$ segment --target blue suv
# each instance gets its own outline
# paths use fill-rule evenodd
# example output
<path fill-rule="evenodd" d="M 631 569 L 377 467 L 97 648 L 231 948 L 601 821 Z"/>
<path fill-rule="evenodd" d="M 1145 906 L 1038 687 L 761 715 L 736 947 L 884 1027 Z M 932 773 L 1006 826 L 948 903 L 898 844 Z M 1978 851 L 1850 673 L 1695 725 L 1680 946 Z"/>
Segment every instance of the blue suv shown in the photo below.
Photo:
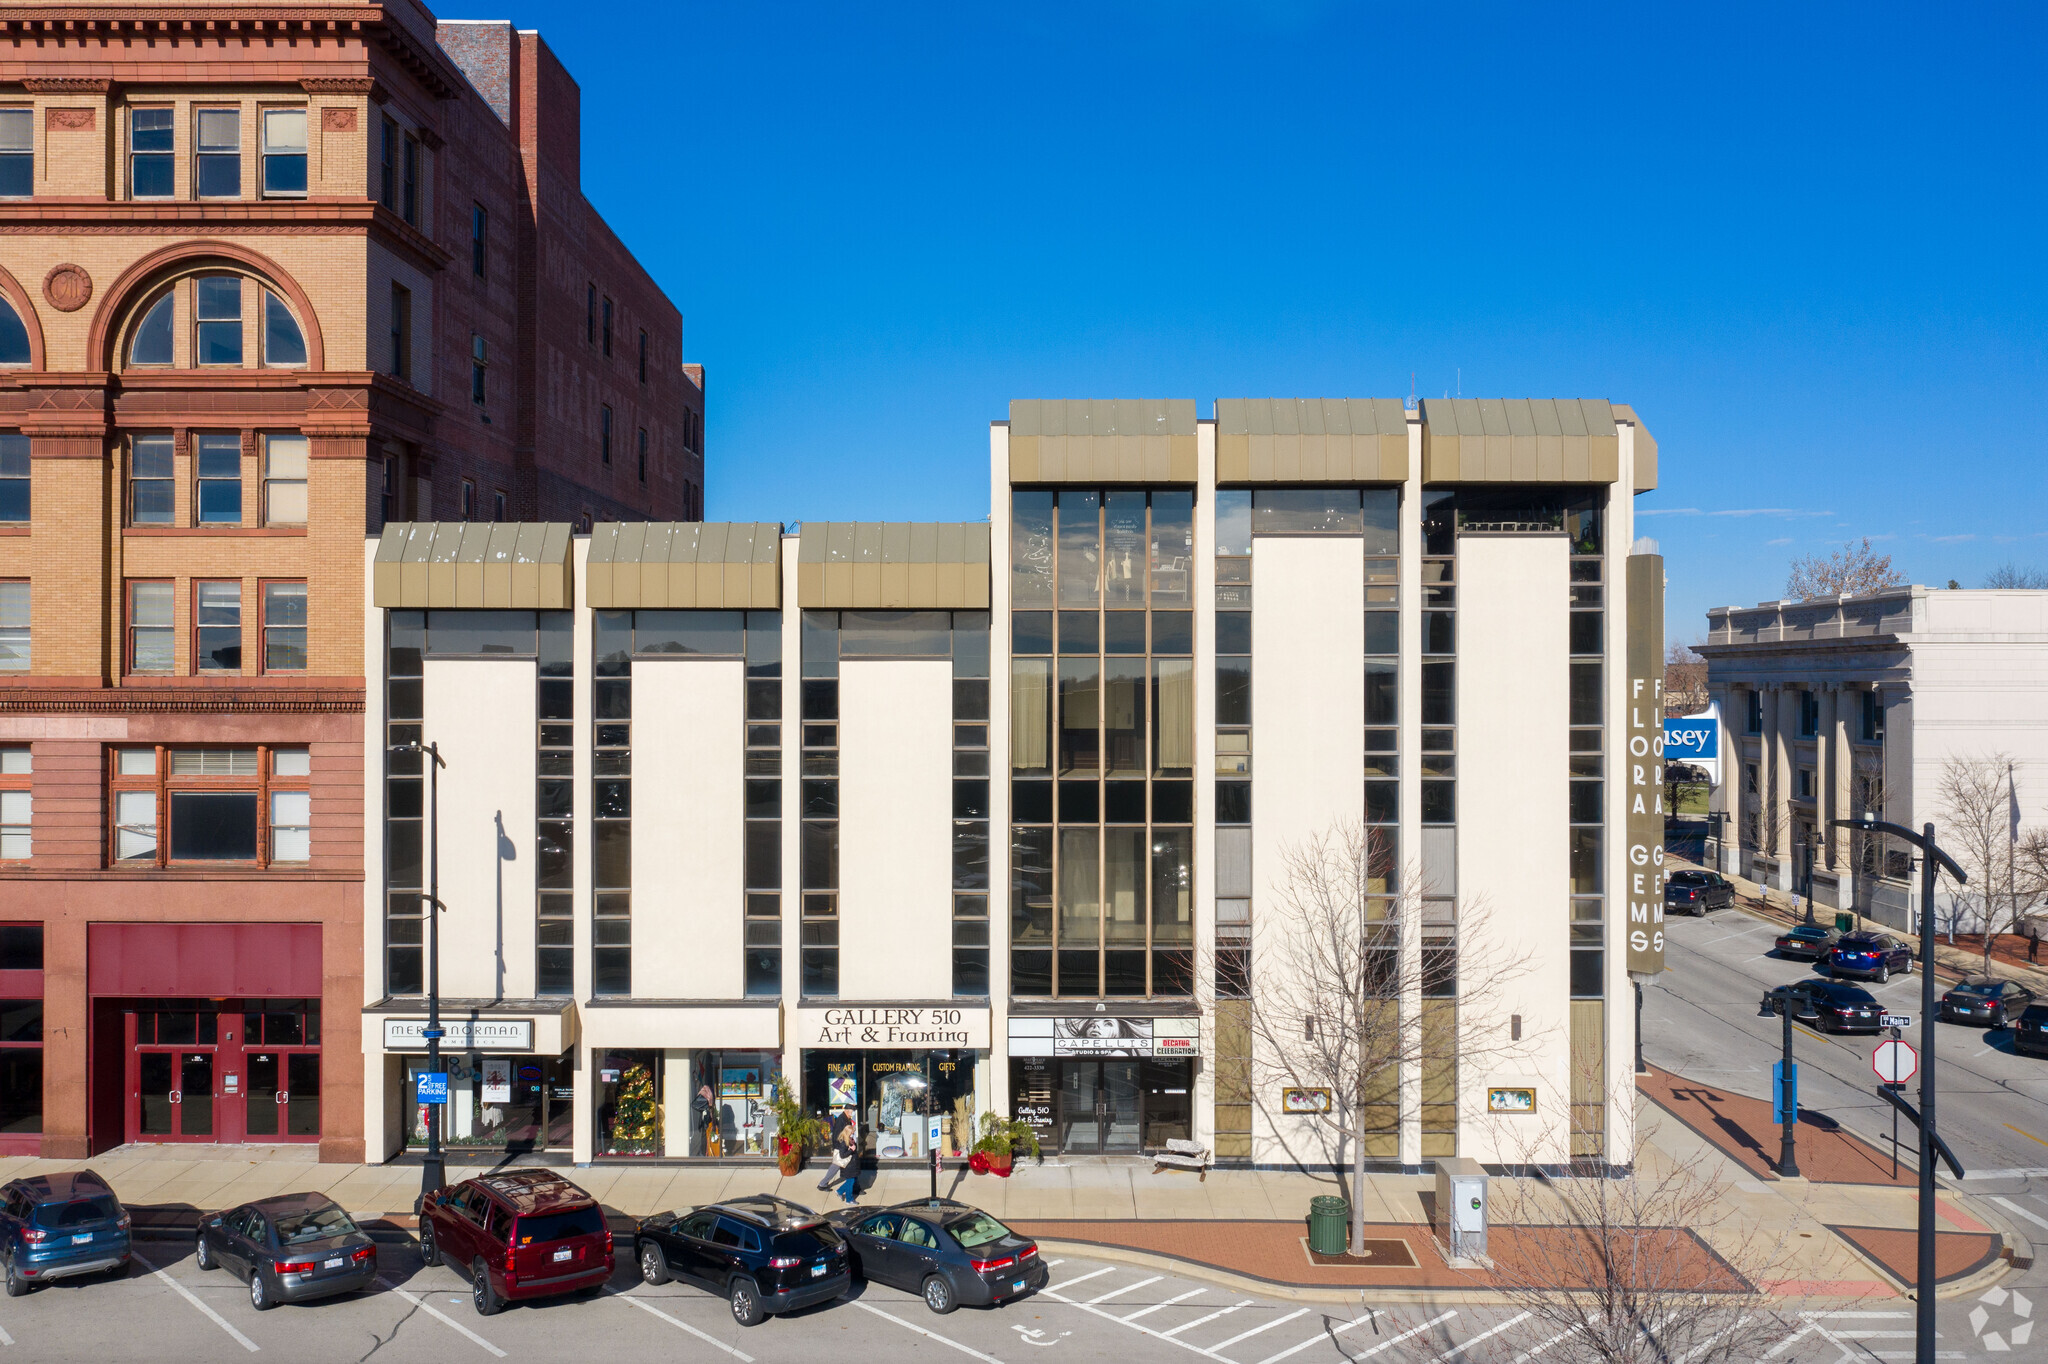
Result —
<path fill-rule="evenodd" d="M 17 1179 L 0 1190 L 0 1253 L 4 1253 L 5 1288 L 9 1297 L 22 1297 L 38 1284 L 57 1278 L 105 1272 L 114 1277 L 126 1277 L 131 1255 L 131 1219 L 103 1178 L 89 1171 Z"/>

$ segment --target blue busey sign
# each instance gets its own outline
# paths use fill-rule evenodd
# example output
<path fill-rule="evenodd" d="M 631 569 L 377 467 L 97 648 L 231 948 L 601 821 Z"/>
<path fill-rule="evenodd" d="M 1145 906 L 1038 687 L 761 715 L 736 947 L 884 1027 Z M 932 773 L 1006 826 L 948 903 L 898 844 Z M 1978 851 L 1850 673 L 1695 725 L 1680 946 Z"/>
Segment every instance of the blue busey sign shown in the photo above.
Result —
<path fill-rule="evenodd" d="M 1718 723 L 1715 716 L 1708 714 L 1663 720 L 1665 735 L 1664 751 L 1667 761 L 1701 763 L 1718 759 Z"/>

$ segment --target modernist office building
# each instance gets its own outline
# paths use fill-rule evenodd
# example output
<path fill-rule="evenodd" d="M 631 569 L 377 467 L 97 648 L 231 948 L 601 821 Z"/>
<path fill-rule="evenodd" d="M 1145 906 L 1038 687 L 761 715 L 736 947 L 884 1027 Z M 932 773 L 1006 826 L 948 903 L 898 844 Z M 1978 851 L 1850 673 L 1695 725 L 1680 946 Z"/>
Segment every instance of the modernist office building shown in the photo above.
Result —
<path fill-rule="evenodd" d="M 2006 755 L 2022 813 L 2031 822 L 2048 779 L 2048 591 L 1908 587 L 1856 595 L 1713 609 L 1708 612 L 1708 686 L 1721 718 L 1722 785 L 1714 792 L 1714 808 L 1727 816 L 1722 869 L 1788 890 L 1800 889 L 1810 848 L 1814 899 L 1821 904 L 1856 909 L 1894 927 L 1909 928 L 1918 901 L 1917 860 L 1903 844 L 1831 828 L 1830 821 L 1870 815 L 1910 827 L 1944 822 L 1939 786 L 1947 762 Z"/>
<path fill-rule="evenodd" d="M 857 1107 L 879 1156 L 922 1154 L 928 1101 L 951 1151 L 987 1109 L 1026 1117 L 1057 1152 L 1133 1153 L 1191 1136 L 1228 1160 L 1315 1161 L 1299 1094 L 1280 1094 L 1254 1011 L 1279 962 L 1264 946 L 1287 919 L 1286 866 L 1301 841 L 1335 826 L 1373 830 L 1370 918 L 1404 895 L 1422 904 L 1382 946 L 1402 956 L 1386 1006 L 1459 1042 L 1376 1082 L 1371 1158 L 1413 1166 L 1439 1156 L 1630 1159 L 1606 1095 L 1624 1090 L 1633 1044 L 1628 971 L 1655 948 L 1661 850 L 1627 802 L 1656 790 L 1654 696 L 1630 710 L 1631 648 L 1645 688 L 1661 673 L 1660 559 L 1632 553 L 1631 494 L 1655 486 L 1655 448 L 1629 409 L 1594 401 L 1220 400 L 1210 421 L 1191 402 L 1019 402 L 991 431 L 992 514 L 986 524 L 618 524 L 582 537 L 566 526 L 391 525 L 368 548 L 367 655 L 380 660 L 366 726 L 374 849 L 364 911 L 366 1103 L 373 1155 L 425 1138 L 409 1077 L 422 1066 L 423 900 L 438 843 L 442 991 L 449 1000 L 454 1098 L 439 1120 L 456 1144 L 555 1146 L 582 1160 L 632 1155 L 751 1157 L 773 1150 L 766 1099 L 788 1084 L 809 1108 Z M 1517 968 L 1481 1018 L 1460 955 Z M 389 749 L 423 738 L 440 749 L 438 807 L 417 759 Z M 1630 900 L 1640 908 L 1636 961 L 1628 960 Z M 1641 740 L 1634 793 L 1624 757 Z"/>

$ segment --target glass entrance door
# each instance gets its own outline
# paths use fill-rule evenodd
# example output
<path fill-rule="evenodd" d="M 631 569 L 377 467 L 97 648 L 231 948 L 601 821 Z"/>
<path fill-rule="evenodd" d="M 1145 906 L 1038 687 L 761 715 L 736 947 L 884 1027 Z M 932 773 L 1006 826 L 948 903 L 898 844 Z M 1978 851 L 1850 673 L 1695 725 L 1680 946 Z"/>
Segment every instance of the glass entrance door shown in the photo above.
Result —
<path fill-rule="evenodd" d="M 278 1139 L 318 1137 L 320 1130 L 320 1058 L 318 1052 L 252 1051 L 247 1053 L 246 1133 L 249 1137 Z"/>
<path fill-rule="evenodd" d="M 1140 1063 L 1135 1060 L 1068 1060 L 1060 1063 L 1058 1127 L 1061 1151 L 1071 1154 L 1101 1154 L 1134 1153 L 1139 1150 L 1140 1124 Z"/>
<path fill-rule="evenodd" d="M 215 1133 L 214 1057 L 210 1052 L 142 1051 L 136 1054 L 137 1071 L 136 1104 L 131 1135 L 145 1139 L 214 1139 Z"/>

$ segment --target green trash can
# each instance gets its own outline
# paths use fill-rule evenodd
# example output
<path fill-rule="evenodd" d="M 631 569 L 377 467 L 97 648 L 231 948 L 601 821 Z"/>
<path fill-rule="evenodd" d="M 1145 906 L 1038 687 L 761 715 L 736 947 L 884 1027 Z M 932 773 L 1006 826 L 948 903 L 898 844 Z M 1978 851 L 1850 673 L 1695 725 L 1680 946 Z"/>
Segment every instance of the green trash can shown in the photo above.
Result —
<path fill-rule="evenodd" d="M 1346 1199 L 1334 1196 L 1319 1196 L 1312 1199 L 1309 1217 L 1309 1246 L 1312 1251 L 1328 1255 L 1343 1255 L 1348 1247 L 1349 1208 Z"/>
<path fill-rule="evenodd" d="M 1841 933 L 1848 933 L 1854 931 L 1856 926 L 1856 915 L 1852 912 L 1837 912 L 1834 917 L 1834 928 Z"/>

